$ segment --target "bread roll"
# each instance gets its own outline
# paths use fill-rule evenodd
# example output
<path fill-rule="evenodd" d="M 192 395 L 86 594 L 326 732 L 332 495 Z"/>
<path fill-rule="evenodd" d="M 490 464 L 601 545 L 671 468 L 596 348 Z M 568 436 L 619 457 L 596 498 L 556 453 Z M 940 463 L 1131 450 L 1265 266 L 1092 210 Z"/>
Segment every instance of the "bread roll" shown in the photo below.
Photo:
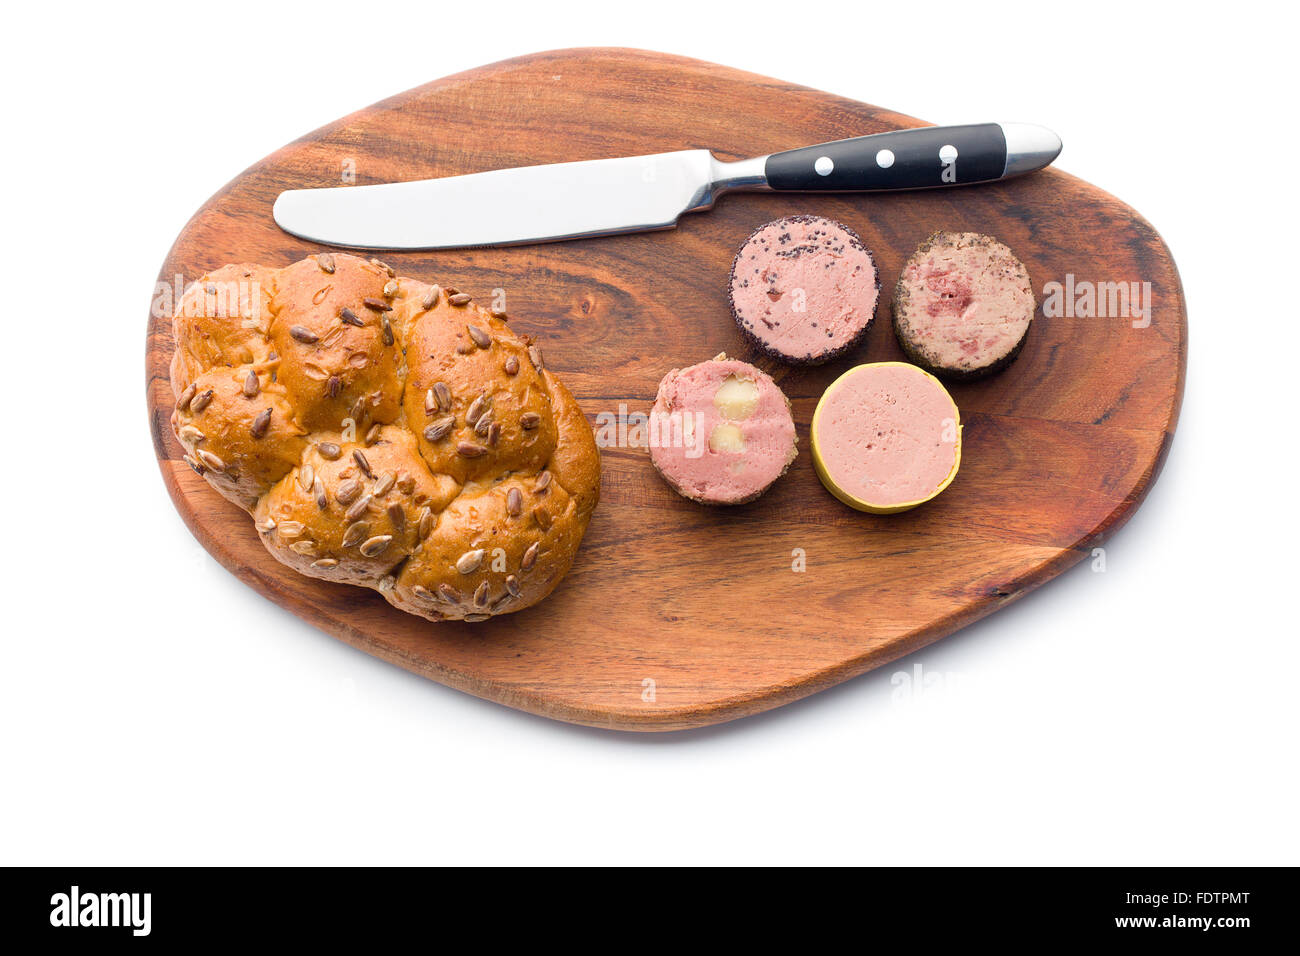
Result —
<path fill-rule="evenodd" d="M 171 381 L 178 402 L 171 422 L 189 463 L 215 490 L 252 514 L 264 545 L 276 559 L 308 576 L 378 589 L 392 605 L 431 620 L 480 620 L 525 608 L 545 598 L 568 571 L 599 498 L 600 464 L 592 431 L 571 393 L 544 368 L 540 349 L 514 335 L 503 317 L 476 306 L 463 293 L 400 276 L 380 261 L 324 252 L 279 270 L 253 265 L 224 265 L 189 287 L 176 310 Z"/>

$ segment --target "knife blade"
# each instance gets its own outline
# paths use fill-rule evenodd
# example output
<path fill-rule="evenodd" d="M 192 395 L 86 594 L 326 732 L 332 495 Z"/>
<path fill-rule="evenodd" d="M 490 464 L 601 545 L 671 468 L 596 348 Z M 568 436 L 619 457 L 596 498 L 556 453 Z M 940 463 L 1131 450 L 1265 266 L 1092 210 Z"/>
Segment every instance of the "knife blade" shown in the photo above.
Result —
<path fill-rule="evenodd" d="M 989 123 L 899 130 L 804 147 L 733 162 L 720 161 L 704 149 L 503 169 L 451 177 L 383 184 L 283 191 L 272 208 L 275 221 L 284 231 L 315 242 L 353 248 L 407 250 L 524 244 L 674 228 L 683 214 L 709 210 L 720 195 L 731 191 L 870 192 L 935 188 L 1001 180 L 1049 166 L 1063 146 L 1052 131 L 1035 125 Z"/>

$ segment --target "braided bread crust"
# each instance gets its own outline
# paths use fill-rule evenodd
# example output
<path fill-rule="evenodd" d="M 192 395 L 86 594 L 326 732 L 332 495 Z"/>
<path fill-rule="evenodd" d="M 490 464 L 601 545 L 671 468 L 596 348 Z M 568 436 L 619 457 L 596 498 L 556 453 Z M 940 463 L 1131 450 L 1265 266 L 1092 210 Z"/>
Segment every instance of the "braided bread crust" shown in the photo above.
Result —
<path fill-rule="evenodd" d="M 394 607 L 432 620 L 479 620 L 529 607 L 546 597 L 569 570 L 599 497 L 600 463 L 592 431 L 571 393 L 544 367 L 540 349 L 513 333 L 502 316 L 481 308 L 460 292 L 400 276 L 380 261 L 323 252 L 279 270 L 248 264 L 222 266 L 189 287 L 175 310 L 171 382 L 178 401 L 171 422 L 189 463 L 215 490 L 253 515 L 262 541 L 277 560 L 311 577 L 378 589 Z"/>

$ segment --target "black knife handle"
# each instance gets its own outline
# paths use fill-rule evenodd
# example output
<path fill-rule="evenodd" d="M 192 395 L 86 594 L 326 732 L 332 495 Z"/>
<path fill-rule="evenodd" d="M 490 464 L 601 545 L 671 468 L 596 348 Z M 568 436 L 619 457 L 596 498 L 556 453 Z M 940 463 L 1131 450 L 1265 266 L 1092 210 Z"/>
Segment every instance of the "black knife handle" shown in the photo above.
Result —
<path fill-rule="evenodd" d="M 1002 178 L 1007 168 L 1007 143 L 1002 127 L 996 123 L 907 129 L 848 139 L 771 154 L 766 160 L 765 173 L 768 186 L 775 191 L 871 191 L 928 188 L 989 181 Z"/>

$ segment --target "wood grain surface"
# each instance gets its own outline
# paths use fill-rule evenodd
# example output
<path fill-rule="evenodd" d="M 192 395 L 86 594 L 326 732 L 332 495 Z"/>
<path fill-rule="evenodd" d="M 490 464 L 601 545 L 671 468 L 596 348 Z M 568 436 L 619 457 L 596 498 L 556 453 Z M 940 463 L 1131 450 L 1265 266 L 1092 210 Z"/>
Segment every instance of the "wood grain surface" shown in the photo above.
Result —
<path fill-rule="evenodd" d="M 1050 170 L 1000 184 L 885 196 L 729 195 L 709 214 L 687 216 L 674 231 L 515 248 L 383 254 L 399 273 L 455 286 L 482 300 L 503 289 L 516 331 L 537 335 L 551 367 L 576 394 L 589 419 L 648 411 L 663 373 L 727 351 L 770 372 L 792 399 L 802 452 L 789 473 L 754 504 L 714 510 L 679 498 L 655 475 L 644 448 L 605 447 L 602 499 L 572 573 L 541 606 L 479 624 L 429 623 L 391 608 L 377 593 L 298 576 L 266 553 L 248 516 L 220 497 L 186 466 L 169 427 L 171 320 L 150 314 L 147 345 L 147 395 L 152 432 L 166 488 L 194 535 L 224 566 L 267 597 L 349 644 L 449 686 L 547 717 L 607 728 L 669 730 L 726 721 L 793 701 L 898 658 L 1002 607 L 1077 562 L 1133 513 L 1159 472 L 1176 426 L 1186 365 L 1186 312 L 1176 267 L 1155 229 L 1119 200 L 1061 171 Z M 895 112 L 708 63 L 633 50 L 583 49 L 536 54 L 452 76 L 393 97 L 290 144 L 225 185 L 188 223 L 161 268 L 160 283 L 189 282 L 221 264 L 248 261 L 281 267 L 320 249 L 277 229 L 270 208 L 281 189 L 339 185 L 344 169 L 360 184 L 467 173 L 510 166 L 704 147 L 727 160 L 922 123 Z M 1008 244 L 1027 264 L 1041 307 L 1020 359 L 995 379 L 951 387 L 965 424 L 962 470 L 938 500 L 903 515 L 876 516 L 848 510 L 821 487 L 808 454 L 808 425 L 822 389 L 852 364 L 902 358 L 887 321 L 893 284 L 911 250 L 936 229 L 989 232 Z M 729 318 L 725 288 L 731 258 L 748 233 L 766 220 L 799 212 L 831 216 L 856 229 L 877 257 L 884 287 L 877 320 L 864 347 L 821 368 L 787 368 L 754 354 Z M 1144 329 L 1128 317 L 1043 317 L 1041 290 L 1068 275 L 1091 282 L 1150 282 L 1152 310 Z"/>

